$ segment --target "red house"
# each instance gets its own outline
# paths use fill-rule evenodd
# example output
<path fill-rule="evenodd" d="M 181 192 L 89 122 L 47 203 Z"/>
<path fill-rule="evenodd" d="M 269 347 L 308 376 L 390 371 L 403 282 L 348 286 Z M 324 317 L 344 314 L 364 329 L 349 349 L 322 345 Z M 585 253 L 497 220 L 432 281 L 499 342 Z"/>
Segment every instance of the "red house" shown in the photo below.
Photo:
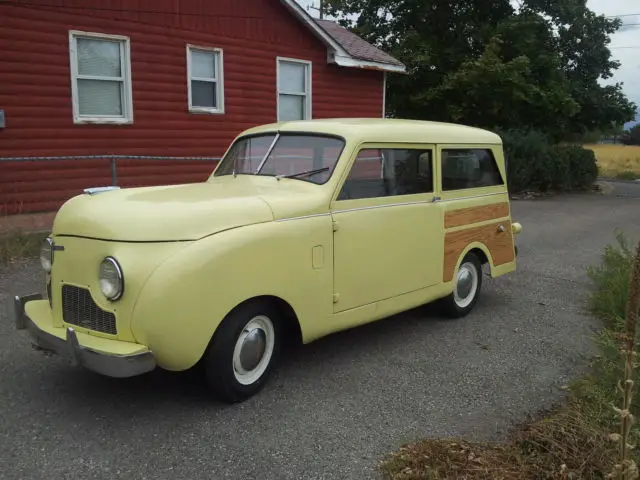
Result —
<path fill-rule="evenodd" d="M 86 187 L 111 183 L 111 160 L 105 156 L 150 156 L 154 159 L 117 159 L 118 185 L 131 186 L 203 181 L 215 166 L 214 161 L 164 160 L 156 157 L 220 157 L 234 136 L 248 127 L 278 120 L 341 117 L 384 117 L 386 72 L 405 72 L 403 64 L 331 21 L 314 19 L 293 0 L 17 0 L 0 4 L 0 214 L 53 210 Z"/>

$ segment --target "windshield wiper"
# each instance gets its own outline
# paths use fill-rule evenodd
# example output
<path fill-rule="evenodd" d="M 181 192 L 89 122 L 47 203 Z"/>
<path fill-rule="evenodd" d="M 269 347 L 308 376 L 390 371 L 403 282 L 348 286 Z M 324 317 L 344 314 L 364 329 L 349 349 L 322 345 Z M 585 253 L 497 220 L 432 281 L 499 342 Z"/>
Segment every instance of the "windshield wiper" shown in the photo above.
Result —
<path fill-rule="evenodd" d="M 295 178 L 301 176 L 312 175 L 318 173 L 319 173 L 330 170 L 330 167 L 324 167 L 322 168 L 317 169 L 286 175 L 280 175 L 276 176 L 276 179 L 279 180 L 282 178 Z"/>

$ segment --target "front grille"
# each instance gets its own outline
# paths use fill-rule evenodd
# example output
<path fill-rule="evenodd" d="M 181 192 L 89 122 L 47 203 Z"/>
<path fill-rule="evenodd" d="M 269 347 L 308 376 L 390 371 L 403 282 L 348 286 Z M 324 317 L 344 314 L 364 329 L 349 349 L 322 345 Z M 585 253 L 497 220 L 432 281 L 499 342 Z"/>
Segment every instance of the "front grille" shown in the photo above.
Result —
<path fill-rule="evenodd" d="M 115 335 L 117 333 L 116 326 L 116 319 L 113 313 L 102 310 L 93 300 L 89 290 L 71 285 L 62 285 L 62 304 L 63 318 L 64 322 L 92 330 Z"/>

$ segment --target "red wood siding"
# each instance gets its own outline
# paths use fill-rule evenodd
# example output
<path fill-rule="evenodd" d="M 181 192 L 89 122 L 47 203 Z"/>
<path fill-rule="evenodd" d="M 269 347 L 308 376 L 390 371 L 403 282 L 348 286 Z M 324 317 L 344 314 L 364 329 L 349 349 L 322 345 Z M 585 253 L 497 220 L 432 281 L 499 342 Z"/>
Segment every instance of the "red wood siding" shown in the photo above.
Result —
<path fill-rule="evenodd" d="M 39 7 L 21 7 L 0 4 L 0 43 L 3 47 L 0 63 L 0 107 L 5 110 L 6 128 L 0 130 L 0 156 L 117 155 L 221 156 L 233 137 L 246 128 L 276 120 L 276 56 L 290 57 L 312 62 L 313 117 L 380 117 L 382 113 L 383 74 L 379 72 L 340 68 L 326 63 L 326 47 L 276 0 L 195 0 L 189 1 L 161 0 L 104 0 L 100 1 L 30 0 Z M 73 123 L 69 61 L 69 30 L 130 36 L 134 121 L 132 125 L 78 125 Z M 51 210 L 85 187 L 110 183 L 109 162 L 104 160 L 0 163 L 0 211 L 12 213 Z M 189 114 L 187 102 L 186 44 L 224 49 L 225 115 Z M 214 166 L 210 162 L 157 162 L 128 160 L 118 162 L 119 184 L 126 186 L 191 182 L 205 179 Z M 62 7 L 92 5 L 95 10 Z"/>

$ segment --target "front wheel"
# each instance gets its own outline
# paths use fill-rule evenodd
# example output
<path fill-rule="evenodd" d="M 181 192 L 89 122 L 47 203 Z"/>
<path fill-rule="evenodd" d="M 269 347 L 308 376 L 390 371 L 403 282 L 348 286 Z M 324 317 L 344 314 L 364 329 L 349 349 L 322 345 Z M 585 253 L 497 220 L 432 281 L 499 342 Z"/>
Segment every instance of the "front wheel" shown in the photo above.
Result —
<path fill-rule="evenodd" d="M 205 375 L 210 388 L 219 399 L 228 403 L 235 403 L 243 401 L 258 393 L 265 384 L 279 353 L 281 340 L 280 335 L 279 313 L 266 302 L 253 302 L 240 307 L 228 315 L 217 330 L 205 357 Z"/>
<path fill-rule="evenodd" d="M 451 294 L 440 301 L 441 310 L 447 316 L 451 318 L 459 318 L 465 316 L 474 308 L 480 293 L 482 285 L 482 264 L 477 255 L 473 253 L 468 253 L 463 259 L 454 280 L 454 290 Z"/>

